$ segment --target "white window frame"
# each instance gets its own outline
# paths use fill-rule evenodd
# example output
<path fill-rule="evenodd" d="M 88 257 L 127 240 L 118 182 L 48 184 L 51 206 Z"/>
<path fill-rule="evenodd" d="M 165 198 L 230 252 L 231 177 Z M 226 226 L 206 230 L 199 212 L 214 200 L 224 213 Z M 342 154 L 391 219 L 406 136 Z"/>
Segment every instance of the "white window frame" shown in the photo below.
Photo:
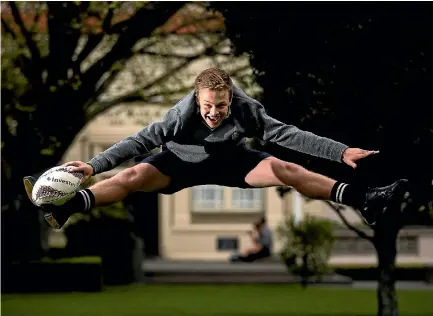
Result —
<path fill-rule="evenodd" d="M 254 190 L 261 190 L 261 201 L 255 205 L 251 207 L 241 207 L 233 205 L 233 194 L 235 190 L 249 190 L 247 189 L 233 188 L 229 187 L 219 186 L 215 185 L 215 187 L 221 188 L 223 193 L 223 204 L 219 207 L 208 208 L 200 206 L 195 204 L 194 195 L 194 189 L 201 186 L 192 187 L 190 190 L 190 206 L 191 212 L 196 213 L 251 213 L 259 213 L 264 211 L 265 201 L 266 196 L 264 188 Z"/>
<path fill-rule="evenodd" d="M 203 186 L 198 186 L 191 188 L 191 206 L 193 211 L 202 210 L 219 210 L 223 208 L 224 208 L 225 200 L 225 194 L 224 189 L 219 186 L 215 185 L 201 185 Z M 203 190 L 207 190 L 210 189 L 216 189 L 221 192 L 221 199 L 217 200 L 208 200 L 199 198 L 199 199 L 195 198 L 194 195 L 197 194 L 203 193 L 202 189 Z M 208 204 L 213 204 L 211 203 L 205 203 L 208 201 L 213 201 L 215 202 L 213 206 L 208 206 Z"/>
<path fill-rule="evenodd" d="M 230 207 L 231 209 L 252 210 L 260 211 L 264 209 L 264 189 L 259 188 L 253 189 L 232 188 L 228 191 L 230 191 Z M 253 200 L 253 205 L 248 207 L 239 206 L 235 205 L 233 198 L 235 194 L 236 190 L 238 192 L 245 192 L 252 191 L 250 190 L 254 190 L 252 202 Z M 239 199 L 241 205 L 243 201 L 249 201 L 245 199 Z M 259 200 L 255 198 L 260 197 Z"/>

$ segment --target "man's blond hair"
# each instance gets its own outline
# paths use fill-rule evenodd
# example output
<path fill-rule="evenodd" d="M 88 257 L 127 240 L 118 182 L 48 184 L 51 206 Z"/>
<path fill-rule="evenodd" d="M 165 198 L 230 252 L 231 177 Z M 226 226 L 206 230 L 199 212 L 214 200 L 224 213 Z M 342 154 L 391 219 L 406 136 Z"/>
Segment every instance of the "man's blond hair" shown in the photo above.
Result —
<path fill-rule="evenodd" d="M 225 90 L 229 91 L 230 101 L 232 96 L 233 90 L 233 84 L 229 74 L 223 70 L 216 68 L 208 68 L 200 73 L 195 80 L 195 94 L 197 98 L 200 90 L 206 88 L 213 90 Z"/>

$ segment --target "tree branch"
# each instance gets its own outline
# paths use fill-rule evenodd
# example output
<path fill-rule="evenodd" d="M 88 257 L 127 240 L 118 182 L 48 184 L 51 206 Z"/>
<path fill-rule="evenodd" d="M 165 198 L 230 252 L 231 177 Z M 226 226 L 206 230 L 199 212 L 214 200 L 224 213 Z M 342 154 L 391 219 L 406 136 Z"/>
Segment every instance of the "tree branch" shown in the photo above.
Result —
<path fill-rule="evenodd" d="M 74 27 L 74 21 L 79 20 L 79 11 L 73 2 L 47 2 L 49 12 L 48 17 L 49 41 L 49 58 L 47 67 L 48 71 L 47 84 L 50 86 L 59 86 L 59 82 L 65 82 L 68 78 L 68 73 L 70 69 L 74 69 L 74 63 L 72 59 L 75 53 L 77 45 L 81 36 L 80 30 L 76 27 Z"/>
<path fill-rule="evenodd" d="M 106 34 L 111 34 L 124 33 L 127 28 L 129 24 L 129 19 L 113 24 L 109 28 L 105 30 L 108 33 Z"/>
<path fill-rule="evenodd" d="M 133 55 L 132 48 L 133 46 L 140 38 L 148 36 L 160 25 L 163 23 L 185 3 L 182 2 L 150 2 L 144 7 L 137 11 L 135 15 L 128 20 L 130 20 L 129 31 L 119 36 L 117 41 L 108 53 L 96 62 L 86 71 L 85 75 L 82 79 L 82 85 L 88 89 L 86 93 L 82 93 L 82 98 L 89 99 L 94 92 L 93 88 L 104 74 L 110 70 L 115 62 L 124 61 Z M 147 21 L 147 23 L 143 25 L 143 21 Z M 88 103 L 85 109 L 91 104 Z"/>
<path fill-rule="evenodd" d="M 106 15 L 102 24 L 102 28 L 105 32 L 109 33 L 109 29 L 111 28 L 111 23 L 114 13 L 114 11 L 116 7 L 116 3 L 112 3 L 110 0 L 110 4 L 109 9 Z"/>
<path fill-rule="evenodd" d="M 176 34 L 181 30 L 184 28 L 186 29 L 190 27 L 199 28 L 203 25 L 200 24 L 207 22 L 209 22 L 220 19 L 216 16 L 205 16 L 207 17 L 202 17 L 194 19 L 190 21 L 187 21 L 178 26 L 172 30 L 163 33 L 170 34 Z M 196 34 L 200 33 L 207 32 L 209 31 L 207 27 L 203 27 L 204 30 L 197 29 L 192 32 L 184 32 L 187 34 Z"/>
<path fill-rule="evenodd" d="M 340 207 L 336 206 L 330 202 L 328 201 L 323 201 L 327 204 L 336 212 L 339 217 L 348 228 L 353 231 L 360 237 L 364 239 L 366 239 L 372 242 L 373 242 L 373 238 L 374 237 L 370 236 L 363 231 L 349 223 L 345 216 L 342 214 L 341 209 Z"/>
<path fill-rule="evenodd" d="M 117 105 L 121 103 L 141 101 L 142 102 L 150 101 L 153 97 L 162 96 L 166 96 L 178 93 L 186 93 L 193 89 L 193 86 L 188 87 L 184 87 L 180 89 L 163 92 L 159 92 L 149 93 L 143 96 L 143 93 L 139 93 L 140 90 L 146 90 L 151 88 L 165 80 L 168 76 L 172 75 L 186 66 L 195 59 L 205 55 L 199 54 L 199 55 L 188 57 L 191 59 L 185 64 L 180 65 L 176 68 L 171 70 L 157 79 L 151 83 L 135 91 L 119 97 L 106 101 L 100 101 L 95 104 L 95 103 L 88 107 L 88 115 L 89 119 L 90 119 L 104 112 L 113 106 Z M 235 70 L 235 71 L 230 74 L 234 76 L 239 72 L 244 71 L 250 67 L 246 66 Z M 111 75 L 109 79 L 104 82 L 104 89 L 105 91 L 107 81 L 111 83 L 114 79 L 116 75 Z M 91 108 L 95 107 L 98 109 L 92 111 Z M 218 46 L 218 43 L 214 44 Z"/>
<path fill-rule="evenodd" d="M 129 95 L 121 98 L 116 98 L 111 100 L 105 101 L 100 101 L 92 105 L 89 109 L 87 116 L 89 120 L 106 111 L 110 108 L 119 104 L 120 103 L 130 103 L 139 101 L 144 102 L 151 101 L 152 98 L 159 96 L 168 96 L 173 94 L 189 92 L 193 87 L 187 87 L 176 90 L 167 91 L 162 93 L 160 92 L 151 93 L 144 96 L 140 94 Z"/>
<path fill-rule="evenodd" d="M 39 20 L 44 12 L 45 11 L 43 7 L 43 5 L 39 5 L 36 11 L 36 12 L 33 23 L 30 29 L 30 32 L 33 33 L 38 30 L 35 28 L 37 27 Z"/>
<path fill-rule="evenodd" d="M 87 102 L 86 101 L 85 107 L 85 111 L 87 111 L 89 107 L 90 106 L 91 106 L 107 88 L 116 78 L 118 74 L 123 66 L 119 66 L 114 70 L 110 73 L 109 77 L 97 88 L 95 92 Z M 125 62 L 122 63 L 125 64 Z"/>
<path fill-rule="evenodd" d="M 193 58 L 197 55 L 185 55 L 173 53 L 162 53 L 147 51 L 144 49 L 137 51 L 137 53 L 139 53 L 144 54 L 152 56 L 156 56 L 170 58 L 177 58 L 182 59 Z M 229 53 L 218 53 L 218 55 L 225 56 L 231 56 L 231 54 Z"/>
<path fill-rule="evenodd" d="M 201 41 L 204 45 L 208 44 L 199 36 L 199 34 L 204 35 L 214 35 L 214 32 L 204 31 L 189 33 L 191 32 L 179 33 L 177 32 L 183 28 L 195 25 L 201 22 L 210 21 L 215 19 L 218 17 L 205 17 L 203 18 L 198 18 L 191 22 L 184 23 L 178 26 L 172 30 L 162 32 L 161 30 L 156 33 L 154 37 L 156 40 L 148 44 L 140 49 L 143 53 L 146 52 L 147 54 L 146 48 L 151 48 L 155 44 L 159 42 L 164 39 L 174 35 L 179 36 L 192 36 Z M 110 33 L 116 33 L 115 31 Z M 121 21 L 117 24 L 122 23 Z"/>
<path fill-rule="evenodd" d="M 27 46 L 31 54 L 33 60 L 33 64 L 36 66 L 39 65 L 40 61 L 40 53 L 35 42 L 33 40 L 31 35 L 26 28 L 22 19 L 20 15 L 20 13 L 14 1 L 9 2 L 9 3 L 13 17 L 14 17 L 15 21 L 20 28 L 23 36 L 25 40 Z"/>
<path fill-rule="evenodd" d="M 11 34 L 11 36 L 15 39 L 17 39 L 17 36 L 9 26 L 4 19 L 2 15 L 1 19 L 1 23 L 3 27 L 3 28 L 7 33 Z"/>
<path fill-rule="evenodd" d="M 147 84 L 139 88 L 132 92 L 119 97 L 113 100 L 113 102 L 117 103 L 124 102 L 122 101 L 138 94 L 141 91 L 147 90 L 159 84 L 175 73 L 181 70 L 187 66 L 193 61 L 204 56 L 213 56 L 217 54 L 213 49 L 220 43 L 218 42 L 213 45 L 207 48 L 202 52 L 193 56 L 186 57 L 182 63 L 166 72 L 158 78 Z M 96 96 L 99 96 L 107 86 L 104 81 L 104 84 L 98 88 L 92 99 L 93 102 L 89 102 L 85 108 L 86 112 L 96 99 Z M 106 80 L 112 79 L 113 82 L 113 74 Z"/>
<path fill-rule="evenodd" d="M 79 74 L 81 73 L 80 66 L 81 64 L 100 43 L 104 36 L 105 35 L 101 33 L 99 34 L 89 34 L 86 43 L 81 51 L 78 55 L 76 59 L 73 64 L 73 69 L 75 74 Z"/>
<path fill-rule="evenodd" d="M 195 59 L 196 58 L 186 58 L 188 59 L 181 64 L 167 72 L 161 76 L 157 79 L 140 88 L 139 88 L 132 92 L 116 98 L 116 99 L 111 100 L 114 104 L 122 102 L 127 99 L 134 96 L 139 94 L 139 91 L 142 91 L 150 88 L 160 83 L 165 80 L 171 75 L 177 71 L 181 70 L 183 68 L 188 65 L 191 61 Z M 98 88 L 95 94 L 94 93 L 95 98 L 92 97 L 92 101 L 96 100 L 96 95 L 100 95 L 106 87 L 107 86 L 103 84 L 102 86 Z M 85 109 L 87 111 L 91 105 L 90 101 Z M 113 73 L 106 81 L 106 82 L 111 78 L 113 78 Z M 117 70 L 114 75 L 114 76 L 117 75 Z"/>

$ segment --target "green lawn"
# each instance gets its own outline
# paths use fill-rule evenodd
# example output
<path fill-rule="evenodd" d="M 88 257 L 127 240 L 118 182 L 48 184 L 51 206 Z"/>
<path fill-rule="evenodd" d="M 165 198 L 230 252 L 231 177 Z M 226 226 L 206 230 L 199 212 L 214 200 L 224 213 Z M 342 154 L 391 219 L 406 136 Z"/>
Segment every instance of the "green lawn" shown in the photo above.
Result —
<path fill-rule="evenodd" d="M 178 316 L 186 315 L 205 316 L 228 315 L 239 316 L 285 316 L 289 315 L 310 316 L 359 316 L 376 315 L 376 295 L 374 290 L 356 290 L 341 288 L 309 288 L 304 291 L 299 286 L 277 285 L 245 285 L 241 286 L 229 285 L 202 286 L 197 285 L 154 286 L 134 286 L 110 288 L 101 293 L 27 294 L 12 294 L 2 295 L 2 316 L 32 316 L 37 315 L 52 316 L 89 316 L 93 315 L 114 316 L 132 316 L 145 315 Z M 401 316 L 433 316 L 433 291 L 399 291 L 399 300 Z"/>

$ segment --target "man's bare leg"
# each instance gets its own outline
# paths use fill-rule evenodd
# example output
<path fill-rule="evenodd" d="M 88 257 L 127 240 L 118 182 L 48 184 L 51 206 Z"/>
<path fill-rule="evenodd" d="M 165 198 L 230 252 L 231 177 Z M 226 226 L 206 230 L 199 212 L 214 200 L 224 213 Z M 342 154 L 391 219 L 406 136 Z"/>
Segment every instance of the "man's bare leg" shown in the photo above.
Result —
<path fill-rule="evenodd" d="M 167 187 L 171 180 L 152 165 L 147 163 L 142 163 L 122 171 L 110 178 L 99 182 L 87 189 L 81 190 L 69 201 L 65 205 L 59 206 L 47 205 L 41 208 L 45 214 L 45 218 L 51 226 L 58 229 L 62 227 L 73 213 L 90 211 L 94 206 L 103 206 L 110 205 L 123 200 L 131 193 L 138 191 L 152 192 Z M 24 181 L 26 187 L 26 191 L 32 190 L 34 183 L 37 179 L 29 179 L 32 177 L 27 177 Z M 31 192 L 29 193 L 31 198 Z"/>
<path fill-rule="evenodd" d="M 294 187 L 299 192 L 305 196 L 315 199 L 324 199 L 329 200 L 331 197 L 331 191 L 337 181 L 317 173 L 312 172 L 296 164 L 283 161 L 273 157 L 269 157 L 261 162 L 246 176 L 245 181 L 253 187 L 260 187 L 281 186 L 285 185 Z"/>
<path fill-rule="evenodd" d="M 89 189 L 93 194 L 95 198 L 95 206 L 103 206 L 112 204 L 123 200 L 131 193 L 136 191 L 153 192 L 168 186 L 170 182 L 170 178 L 162 173 L 152 165 L 147 163 L 141 163 L 131 168 L 125 169 L 114 176 L 108 179 L 99 182 L 90 187 Z"/>
<path fill-rule="evenodd" d="M 371 188 L 361 187 L 336 181 L 325 176 L 309 171 L 298 165 L 280 160 L 274 157 L 269 157 L 260 162 L 256 167 L 247 174 L 245 181 L 250 185 L 254 187 L 266 187 L 283 185 L 292 186 L 299 192 L 307 197 L 314 199 L 330 200 L 335 202 L 353 207 L 358 210 L 368 224 L 373 225 L 389 206 L 394 209 L 398 209 L 397 203 L 403 201 L 404 196 L 407 191 L 408 181 L 404 179 L 399 180 L 388 186 L 380 188 Z"/>

